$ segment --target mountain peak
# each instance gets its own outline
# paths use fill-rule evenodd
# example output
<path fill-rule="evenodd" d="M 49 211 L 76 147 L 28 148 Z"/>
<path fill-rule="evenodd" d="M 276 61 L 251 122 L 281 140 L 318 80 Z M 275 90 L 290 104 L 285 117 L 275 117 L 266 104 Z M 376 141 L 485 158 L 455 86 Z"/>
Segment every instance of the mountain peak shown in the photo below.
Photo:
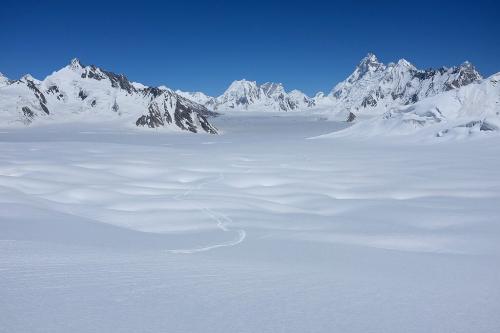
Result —
<path fill-rule="evenodd" d="M 82 64 L 78 58 L 73 58 L 70 62 L 70 67 L 74 69 L 84 68 L 84 65 Z"/>
<path fill-rule="evenodd" d="M 413 64 L 412 64 L 408 61 L 406 59 L 402 58 L 403 59 L 398 60 L 397 65 L 402 66 L 400 67 L 415 68 Z"/>
<path fill-rule="evenodd" d="M 242 78 L 244 79 L 239 80 L 235 80 L 231 83 L 230 87 L 233 86 L 253 85 L 257 85 L 256 81 L 252 81 Z"/>
<path fill-rule="evenodd" d="M 83 66 L 78 59 L 72 59 L 70 63 L 49 75 L 42 81 L 37 80 L 28 74 L 15 81 L 3 82 L 0 76 L 0 108 L 3 117 L 9 116 L 9 122 L 20 121 L 26 125 L 30 124 L 38 118 L 51 115 L 51 119 L 65 121 L 73 121 L 75 113 L 100 123 L 104 120 L 116 119 L 118 123 L 152 128 L 163 127 L 171 127 L 196 133 L 202 131 L 213 134 L 218 132 L 209 122 L 206 117 L 214 114 L 205 107 L 180 96 L 169 90 L 164 90 L 130 82 L 125 75 L 103 70 L 93 65 Z"/>
<path fill-rule="evenodd" d="M 459 67 L 462 69 L 470 70 L 471 71 L 475 71 L 476 69 L 474 65 L 470 62 L 468 61 L 464 61 Z"/>
<path fill-rule="evenodd" d="M 348 83 L 352 83 L 363 77 L 370 72 L 374 72 L 382 68 L 383 69 L 385 68 L 384 64 L 380 63 L 377 57 L 372 53 L 368 53 L 360 62 L 354 71 L 348 79 Z"/>
<path fill-rule="evenodd" d="M 25 82 L 28 81 L 38 82 L 40 81 L 35 78 L 30 74 L 24 74 L 26 75 L 22 76 L 20 80 Z"/>
<path fill-rule="evenodd" d="M 378 63 L 378 59 L 376 55 L 373 53 L 370 52 L 361 60 L 360 65 L 366 63 Z"/>
<path fill-rule="evenodd" d="M 233 81 L 226 91 L 225 93 L 235 93 L 233 92 L 239 93 L 237 92 L 245 93 L 251 90 L 257 89 L 257 85 L 256 81 L 251 81 L 244 79 L 240 79 L 242 80 L 237 80 Z"/>
<path fill-rule="evenodd" d="M 375 69 L 381 66 L 383 64 L 379 62 L 379 61 L 376 55 L 372 53 L 368 53 L 360 62 L 357 67 L 358 68 L 363 69 L 363 71 L 367 71 L 371 68 L 375 68 Z"/>

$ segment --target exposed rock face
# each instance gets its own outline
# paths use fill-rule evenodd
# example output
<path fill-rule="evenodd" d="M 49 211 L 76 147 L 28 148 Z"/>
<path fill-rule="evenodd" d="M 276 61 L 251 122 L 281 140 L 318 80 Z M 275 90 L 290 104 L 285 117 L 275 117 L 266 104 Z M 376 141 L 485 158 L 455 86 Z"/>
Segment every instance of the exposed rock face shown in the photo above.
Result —
<path fill-rule="evenodd" d="M 451 89 L 419 101 L 413 104 L 396 106 L 382 114 L 377 114 L 364 120 L 345 130 L 338 133 L 338 135 L 361 136 L 381 136 L 413 134 L 419 132 L 428 137 L 451 138 L 463 138 L 472 135 L 498 133 L 500 128 L 500 72 L 488 78 L 470 83 L 455 89 Z M 470 80 L 465 76 L 456 75 L 460 79 Z M 459 74 L 460 69 L 454 73 Z"/>
<path fill-rule="evenodd" d="M 184 98 L 167 88 L 147 87 L 137 83 L 130 82 L 126 76 L 103 70 L 93 65 L 85 66 L 77 59 L 73 59 L 69 65 L 50 75 L 41 82 L 28 75 L 17 81 L 10 81 L 0 75 L 0 120 L 8 122 L 20 121 L 29 124 L 39 118 L 64 121 L 84 118 L 97 121 L 120 120 L 151 128 L 164 127 L 170 127 L 192 132 L 205 132 L 213 134 L 217 134 L 217 129 L 208 122 L 207 117 L 217 115 L 204 106 Z"/>
<path fill-rule="evenodd" d="M 70 64 L 41 81 L 27 75 L 18 80 L 9 80 L 0 73 L 0 122 L 20 122 L 27 124 L 44 119 L 70 121 L 84 118 L 99 121 L 121 121 L 125 123 L 148 128 L 168 127 L 193 132 L 217 133 L 217 129 L 206 119 L 217 114 L 213 111 L 315 111 L 330 114 L 328 118 L 355 123 L 372 115 L 381 115 L 380 120 L 401 126 L 420 127 L 447 120 L 450 116 L 443 105 L 426 108 L 423 101 L 482 82 L 482 77 L 471 63 L 466 62 L 456 67 L 420 70 L 404 59 L 385 65 L 373 54 L 368 54 L 358 65 L 349 77 L 335 86 L 329 94 L 317 93 L 313 99 L 298 90 L 287 92 L 282 84 L 270 82 L 259 85 L 254 81 L 234 81 L 222 95 L 214 97 L 198 92 L 173 91 L 166 87 L 148 87 L 139 83 L 129 81 L 125 75 L 107 71 L 93 65 L 85 66 L 77 59 L 73 59 Z M 459 124 L 457 128 L 476 129 L 483 131 L 495 131 L 499 127 L 496 121 L 473 118 L 474 126 Z M 478 99 L 466 96 L 461 98 L 479 103 Z"/>
<path fill-rule="evenodd" d="M 349 114 L 346 120 L 348 122 L 354 122 L 355 118 L 356 120 L 356 115 L 354 113 L 350 112 L 349 113 Z"/>
<path fill-rule="evenodd" d="M 181 95 L 203 105 L 212 110 L 228 111 L 237 110 L 273 111 L 320 110 L 334 114 L 347 115 L 346 120 L 353 121 L 356 113 L 363 112 L 382 113 L 394 107 L 414 104 L 421 100 L 450 90 L 459 88 L 483 79 L 471 63 L 465 62 L 458 67 L 420 70 L 404 59 L 386 65 L 380 62 L 374 54 L 369 53 L 359 64 L 348 78 L 336 85 L 328 95 L 320 92 L 312 99 L 297 89 L 287 93 L 281 84 L 269 82 L 259 85 L 254 81 L 241 80 L 233 82 L 221 96 L 212 97 L 200 92 L 188 92 L 176 91 Z"/>
<path fill-rule="evenodd" d="M 483 78 L 468 61 L 457 67 L 448 68 L 444 67 L 437 69 L 420 70 L 407 61 L 402 59 L 397 62 L 386 65 L 380 62 L 374 54 L 368 54 L 359 64 L 349 77 L 335 86 L 328 96 L 319 95 L 315 98 L 316 104 L 331 107 L 333 111 L 347 110 L 355 113 L 367 111 L 384 112 L 393 107 L 413 104 L 421 100 L 441 93 L 477 82 Z"/>
<path fill-rule="evenodd" d="M 144 91 L 144 97 L 149 98 L 148 113 L 140 117 L 136 122 L 136 126 L 146 126 L 152 128 L 165 126 L 173 123 L 181 129 L 196 133 L 201 129 L 206 132 L 212 134 L 217 134 L 217 129 L 208 122 L 205 116 L 216 115 L 204 107 L 189 100 L 169 90 L 164 90 L 157 88 L 150 88 Z"/>
<path fill-rule="evenodd" d="M 240 111 L 250 110 L 263 111 L 292 111 L 301 110 L 314 106 L 314 100 L 298 90 L 294 90 L 290 92 L 286 92 L 282 84 L 269 82 L 259 85 L 254 81 L 241 80 L 233 82 L 225 92 L 220 97 L 211 97 L 199 92 L 188 92 L 176 91 L 181 95 L 192 100 L 204 105 L 212 110 L 221 111 L 235 110 Z"/>

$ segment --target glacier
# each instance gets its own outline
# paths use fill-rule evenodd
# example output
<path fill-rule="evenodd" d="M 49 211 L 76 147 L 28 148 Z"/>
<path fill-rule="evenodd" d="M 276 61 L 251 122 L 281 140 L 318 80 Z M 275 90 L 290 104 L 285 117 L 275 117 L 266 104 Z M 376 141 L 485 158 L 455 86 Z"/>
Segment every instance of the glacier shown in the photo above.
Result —
<path fill-rule="evenodd" d="M 288 332 L 496 332 L 500 326 L 498 314 L 500 307 L 500 241 L 500 159 L 497 152 L 499 136 L 478 136 L 459 141 L 407 142 L 385 137 L 359 141 L 343 136 L 314 141 L 307 138 L 351 129 L 346 122 L 325 121 L 313 113 L 261 112 L 229 112 L 213 119 L 214 126 L 223 129 L 222 135 L 186 135 L 181 132 L 144 130 L 112 124 L 54 123 L 44 126 L 4 128 L 0 131 L 0 288 L 1 331 L 9 332 Z"/>
<path fill-rule="evenodd" d="M 327 92 L 310 97 L 298 90 L 287 91 L 282 84 L 237 80 L 219 97 L 176 90 L 164 86 L 150 87 L 93 65 L 84 65 L 77 59 L 40 81 L 29 74 L 13 81 L 0 73 L 0 332 L 290 332 L 385 332 L 488 333 L 500 331 L 500 218 L 500 156 L 498 152 L 500 120 L 500 74 L 483 77 L 472 64 L 421 70 L 404 59 L 386 65 L 369 53 L 346 79 Z"/>

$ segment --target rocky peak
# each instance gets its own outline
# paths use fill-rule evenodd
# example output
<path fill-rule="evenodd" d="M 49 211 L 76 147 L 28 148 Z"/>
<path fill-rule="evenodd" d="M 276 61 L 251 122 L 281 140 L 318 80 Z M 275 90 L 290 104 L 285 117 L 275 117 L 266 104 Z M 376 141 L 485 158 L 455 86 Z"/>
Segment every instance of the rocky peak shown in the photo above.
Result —
<path fill-rule="evenodd" d="M 450 79 L 446 84 L 446 90 L 454 89 L 477 81 L 482 79 L 482 77 L 476 69 L 474 65 L 467 61 L 466 61 L 459 66 L 451 68 L 451 75 Z"/>
<path fill-rule="evenodd" d="M 25 74 L 24 77 L 23 75 L 19 81 L 26 82 L 32 82 L 36 84 L 38 84 L 41 82 L 35 78 L 30 74 Z"/>
<path fill-rule="evenodd" d="M 128 79 L 125 75 L 121 74 L 117 74 L 113 72 L 104 70 L 99 67 L 92 65 L 86 66 L 82 64 L 78 58 L 73 58 L 70 63 L 69 68 L 83 79 L 91 79 L 99 81 L 104 80 L 109 80 L 113 88 L 119 88 L 131 93 L 137 90 L 132 83 Z"/>
<path fill-rule="evenodd" d="M 78 58 L 73 58 L 70 62 L 70 68 L 75 69 L 81 69 L 85 67 L 80 61 Z"/>
<path fill-rule="evenodd" d="M 375 54 L 371 53 L 368 53 L 360 62 L 357 67 L 361 69 L 364 72 L 371 70 L 375 70 L 384 65 L 378 60 L 378 59 Z"/>
<path fill-rule="evenodd" d="M 233 93 L 244 94 L 258 89 L 258 85 L 257 85 L 256 81 L 249 81 L 245 79 L 241 79 L 243 80 L 237 80 L 233 81 L 224 94 Z"/>
<path fill-rule="evenodd" d="M 30 75 L 26 75 L 12 84 L 7 84 L 0 89 L 0 109 L 5 110 L 11 121 L 20 121 L 28 125 L 38 118 L 50 115 L 54 121 L 64 121 L 72 120 L 74 114 L 79 114 L 99 122 L 103 119 L 107 120 L 112 117 L 141 126 L 156 127 L 172 127 L 192 132 L 202 131 L 216 135 L 217 131 L 209 122 L 206 117 L 216 115 L 201 105 L 190 101 L 176 94 L 169 89 L 161 89 L 130 82 L 125 75 L 107 71 L 93 65 L 83 66 L 79 60 L 75 58 L 69 64 L 46 77 L 43 81 L 37 80 Z"/>
<path fill-rule="evenodd" d="M 469 69 L 475 69 L 475 66 L 467 60 L 463 62 L 460 66 L 460 68 Z"/>
<path fill-rule="evenodd" d="M 481 79 L 482 77 L 473 64 L 468 61 L 465 61 L 459 66 L 460 72 L 468 75 L 475 78 L 475 80 Z"/>
<path fill-rule="evenodd" d="M 416 70 L 416 67 L 408 61 L 405 59 L 400 59 L 395 65 L 395 67 L 406 68 L 412 70 Z"/>
<path fill-rule="evenodd" d="M 381 70 L 385 69 L 385 65 L 383 63 L 379 62 L 377 57 L 372 53 L 368 53 L 360 62 L 354 71 L 348 79 L 348 83 L 352 83 L 364 77 L 368 73 L 372 73 Z"/>
<path fill-rule="evenodd" d="M 249 81 L 244 79 L 242 80 L 234 81 L 224 93 L 216 99 L 218 103 L 223 104 L 228 103 L 228 108 L 234 108 L 241 105 L 242 106 L 247 107 L 248 105 L 253 103 L 260 98 L 260 91 L 258 86 L 255 81 Z"/>

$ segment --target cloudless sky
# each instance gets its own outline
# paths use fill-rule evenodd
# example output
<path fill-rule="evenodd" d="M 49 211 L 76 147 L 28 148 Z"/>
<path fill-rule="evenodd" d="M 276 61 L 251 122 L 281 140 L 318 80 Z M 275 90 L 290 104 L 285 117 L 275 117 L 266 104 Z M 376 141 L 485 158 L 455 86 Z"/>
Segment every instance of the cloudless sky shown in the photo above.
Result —
<path fill-rule="evenodd" d="M 352 72 L 357 63 L 369 52 L 375 53 L 382 62 L 389 62 L 404 58 L 421 68 L 458 65 L 465 60 L 473 62 L 484 76 L 500 71 L 500 2 L 476 0 L 467 2 L 453 1 L 299 1 L 131 1 L 37 1 L 3 0 L 0 4 L 0 71 L 14 80 L 27 72 L 40 79 L 69 63 L 71 58 L 78 57 L 85 64 L 94 64 L 111 71 L 126 74 L 129 79 L 149 85 L 166 85 L 174 89 L 206 92 L 211 95 L 220 95 L 233 80 L 244 78 L 262 83 L 268 81 L 282 82 L 288 90 L 299 89 L 311 95 L 321 90 L 327 91 Z"/>

